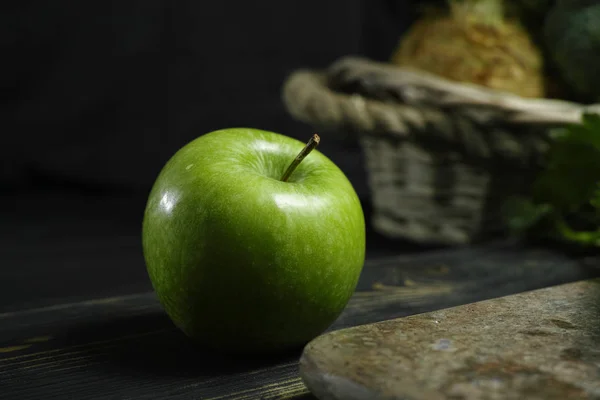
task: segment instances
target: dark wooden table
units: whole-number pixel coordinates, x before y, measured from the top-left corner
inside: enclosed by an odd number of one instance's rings
[[[6,198],[1,201],[0,252],[0,399],[38,399],[61,398],[88,399],[196,399],[311,398],[298,375],[299,350],[269,359],[227,359],[192,346],[163,313],[152,291],[145,272],[139,241],[139,220],[123,216],[140,216],[140,199],[125,199],[94,194],[87,197],[32,193],[20,196],[17,203]],[[368,257],[357,291],[345,311],[330,329],[335,329],[394,318],[588,278],[600,276],[597,258],[576,259],[549,249],[524,247],[509,243],[494,243],[465,249],[418,251],[384,242],[370,233]]]

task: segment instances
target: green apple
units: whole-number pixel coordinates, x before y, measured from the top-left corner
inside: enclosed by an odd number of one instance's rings
[[[220,130],[203,135],[184,146],[164,166],[150,192],[143,219],[143,250],[149,276],[163,308],[178,328],[190,337],[211,348],[231,352],[272,352],[303,345],[327,329],[343,310],[355,289],[365,258],[365,226],[363,210],[353,187],[344,174],[329,158],[314,148],[318,142],[318,136],[307,145],[287,136],[262,130],[237,128]]]

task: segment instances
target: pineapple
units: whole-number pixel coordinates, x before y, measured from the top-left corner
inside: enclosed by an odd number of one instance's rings
[[[415,23],[401,40],[391,59],[392,64],[423,70],[454,81],[471,83],[502,91],[514,93],[523,97],[534,98],[545,97],[544,66],[541,52],[531,39],[529,34],[518,21],[507,18],[503,0],[448,0],[449,12],[439,13],[429,13]]]

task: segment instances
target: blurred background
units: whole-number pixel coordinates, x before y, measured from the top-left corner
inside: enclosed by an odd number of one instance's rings
[[[406,30],[412,20],[417,1],[387,0],[221,1],[217,2],[138,0],[71,1],[61,0],[52,2],[32,1],[4,3],[0,12],[2,35],[2,107],[4,123],[0,151],[0,312],[67,301],[150,290],[141,252],[140,233],[142,214],[148,192],[161,167],[177,149],[198,136],[219,128],[241,126],[262,128],[306,140],[314,129],[292,119],[285,111],[281,99],[281,87],[286,77],[296,68],[323,68],[343,55],[361,55],[376,60],[388,60],[400,34]],[[368,192],[360,147],[341,132],[334,137],[324,137],[321,150],[336,162],[350,178],[369,211]],[[369,257],[399,252],[399,246],[370,232]]]

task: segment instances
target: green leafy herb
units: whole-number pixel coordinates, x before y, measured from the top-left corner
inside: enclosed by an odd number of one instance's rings
[[[586,246],[600,246],[600,115],[586,113],[583,117],[582,123],[569,126],[556,132],[547,156],[546,164],[534,183],[530,197],[526,198],[522,197],[510,199],[505,205],[505,211],[510,229],[516,234],[530,234],[548,236],[561,240]]]

